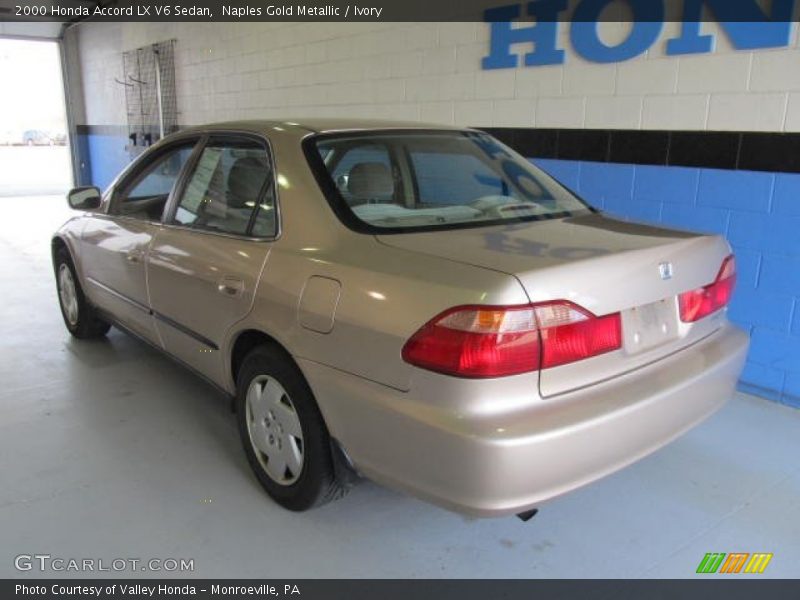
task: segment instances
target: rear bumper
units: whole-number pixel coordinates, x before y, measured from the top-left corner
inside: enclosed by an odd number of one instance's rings
[[[456,410],[438,397],[416,398],[414,389],[404,393],[309,361],[299,361],[314,391],[332,435],[342,444],[358,470],[369,478],[460,512],[483,516],[516,514],[617,470],[657,450],[717,410],[730,398],[746,357],[748,336],[728,323],[711,336],[660,361],[614,379],[548,399],[533,398],[528,406],[503,412]]]

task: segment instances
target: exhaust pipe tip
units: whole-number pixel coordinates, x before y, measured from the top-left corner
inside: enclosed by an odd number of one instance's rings
[[[533,518],[539,511],[539,508],[535,508],[519,513],[516,516],[523,522],[527,522]]]

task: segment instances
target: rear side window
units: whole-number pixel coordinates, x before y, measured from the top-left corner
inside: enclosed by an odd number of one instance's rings
[[[258,142],[247,140],[212,140],[204,148],[188,179],[175,211],[173,222],[192,228],[238,235],[272,236],[276,231],[273,176],[269,155],[265,146]]]

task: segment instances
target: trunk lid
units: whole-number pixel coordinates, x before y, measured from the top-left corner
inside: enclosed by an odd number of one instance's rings
[[[561,219],[490,227],[376,236],[380,242],[392,246],[514,275],[523,286],[531,302],[568,300],[600,316],[620,311],[622,319],[623,348],[574,363],[542,370],[540,378],[540,391],[543,396],[552,396],[608,379],[658,360],[705,337],[722,324],[724,310],[692,324],[680,322],[676,295],[709,284],[714,280],[725,257],[730,254],[729,246],[722,237],[701,235],[611,219],[598,213]]]

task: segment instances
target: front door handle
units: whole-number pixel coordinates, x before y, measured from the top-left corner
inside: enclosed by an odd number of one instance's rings
[[[142,251],[134,250],[129,252],[126,256],[126,260],[131,263],[139,263],[143,255]]]
[[[244,291],[244,281],[238,278],[226,276],[221,278],[217,287],[218,292],[226,296],[233,297],[240,297]]]

